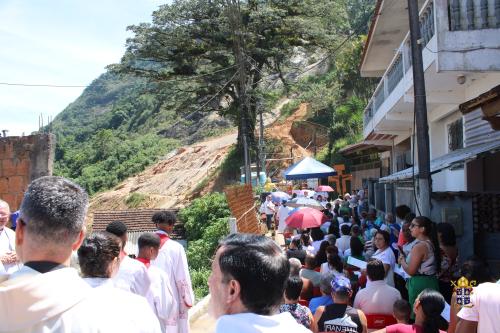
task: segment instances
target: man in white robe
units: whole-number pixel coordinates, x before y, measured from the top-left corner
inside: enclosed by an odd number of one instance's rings
[[[155,260],[158,255],[161,241],[158,235],[153,233],[143,233],[138,240],[138,246],[139,252],[137,257],[137,261],[143,264],[148,270],[151,282],[151,287],[147,299],[151,307],[157,316],[163,332],[167,332],[171,330],[176,330],[176,319],[178,312],[178,305],[173,295],[167,275],[159,268],[155,266],[151,266],[151,260]]]
[[[114,285],[118,288],[145,297],[147,297],[150,290],[150,285],[151,283],[149,275],[145,266],[140,263],[136,260],[130,258],[124,250],[126,244],[128,240],[127,233],[127,227],[122,221],[113,221],[106,226],[106,231],[115,235],[121,239],[122,243],[122,250],[120,266],[118,272],[114,278]]]
[[[10,274],[14,272],[19,269],[20,265],[15,250],[15,232],[11,229],[7,227],[10,215],[10,208],[7,202],[0,200],[0,275],[5,274]]]
[[[102,289],[93,289],[79,277],[75,269],[69,267],[71,253],[81,245],[85,231],[84,223],[88,204],[88,197],[84,190],[72,182],[61,177],[41,177],[32,182],[26,192],[22,203],[16,231],[16,253],[25,266],[0,283],[0,332],[51,332],[56,333],[77,332],[94,333],[135,332],[161,332],[158,321],[145,300],[141,297],[112,288]]]
[[[157,228],[157,233],[161,241],[160,250],[157,258],[150,264],[156,266],[165,272],[169,280],[171,289],[178,306],[178,312],[175,321],[176,326],[168,326],[168,333],[185,333],[189,332],[188,314],[188,309],[194,304],[194,294],[192,289],[191,280],[188,269],[188,265],[186,255],[183,246],[179,243],[170,239],[169,235],[172,231],[176,220],[175,214],[169,211],[163,211],[155,214],[152,218],[153,223],[155,223]]]

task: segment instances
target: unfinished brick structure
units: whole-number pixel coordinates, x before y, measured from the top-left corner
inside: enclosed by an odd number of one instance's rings
[[[55,148],[55,136],[52,134],[40,134],[21,137],[0,137],[0,198],[5,201],[10,205],[11,211],[17,210],[23,198],[24,192],[31,181],[42,176],[51,175],[52,173]]]

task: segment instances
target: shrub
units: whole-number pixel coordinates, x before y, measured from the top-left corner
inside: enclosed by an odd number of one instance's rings
[[[212,269],[208,268],[194,269],[190,268],[190,274],[193,288],[196,300],[199,300],[209,294],[208,280]]]
[[[135,208],[139,207],[142,202],[147,199],[147,196],[143,194],[137,192],[133,192],[135,193],[132,193],[126,198],[125,203],[129,208]]]
[[[186,253],[191,275],[193,288],[197,299],[200,299],[208,294],[208,287],[207,283],[211,268],[211,260],[214,255],[220,239],[226,236],[229,232],[228,219],[230,212],[224,195],[216,192],[197,199],[192,202],[191,205],[180,211],[178,216],[184,223],[186,230],[186,236],[189,241],[188,248]]]
[[[221,218],[228,218],[231,214],[225,198],[225,195],[221,193],[215,192],[194,200],[189,206],[179,212],[179,219],[184,222],[184,224],[188,241],[201,239],[206,228],[212,223]]]

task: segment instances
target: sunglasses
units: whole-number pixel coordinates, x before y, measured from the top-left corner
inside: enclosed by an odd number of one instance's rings
[[[411,223],[410,226],[410,228],[418,227],[422,227],[421,226],[415,223]]]

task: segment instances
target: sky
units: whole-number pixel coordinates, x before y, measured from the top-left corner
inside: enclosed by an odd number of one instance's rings
[[[150,22],[152,12],[167,1],[161,0],[0,0],[0,130],[7,129],[9,136],[27,134],[38,130],[40,114],[46,120],[49,116],[53,118],[83,92],[84,88],[66,88],[7,86],[1,83],[41,84],[71,86],[86,86],[104,72],[107,64],[118,63],[125,50],[126,38],[132,35],[125,30],[127,26],[144,22]]]

